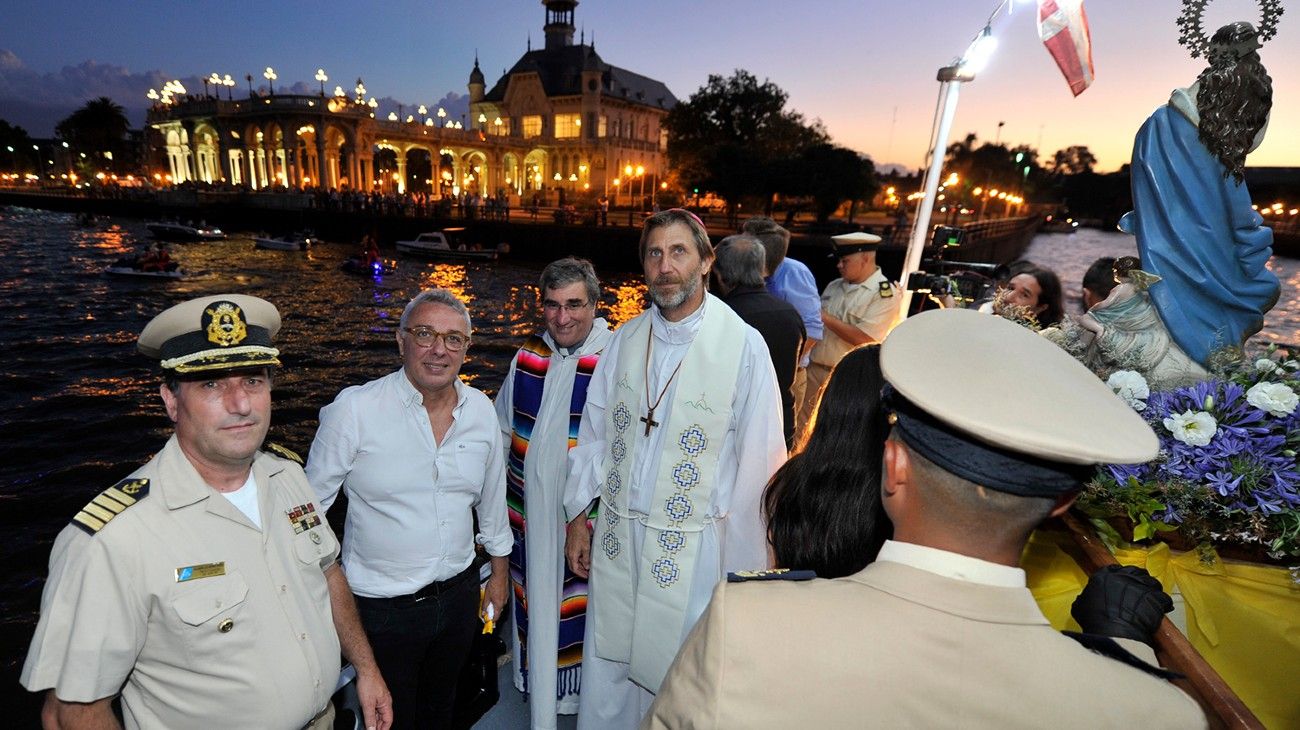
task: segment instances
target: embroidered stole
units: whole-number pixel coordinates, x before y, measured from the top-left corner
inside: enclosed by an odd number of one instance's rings
[[[514,616],[520,644],[521,660],[520,673],[523,679],[525,692],[529,691],[529,672],[531,660],[527,652],[527,638],[529,621],[526,583],[525,500],[525,460],[541,403],[552,352],[541,337],[534,335],[527,340],[516,355],[512,397],[512,434],[507,469],[507,507],[514,543],[509,561],[514,593]],[[587,582],[570,571],[565,563],[562,580],[558,643],[557,700],[580,690],[580,670],[587,598]],[[600,353],[579,357],[570,400],[567,445],[570,449],[576,444],[581,415],[586,399],[589,383]],[[551,434],[540,434],[544,437],[555,437]]]
[[[722,445],[731,420],[739,355],[744,343],[745,324],[731,309],[716,301],[704,312],[704,320],[684,358],[667,414],[662,414],[663,450],[659,455],[642,453],[648,440],[638,419],[646,410],[645,373],[652,315],[648,313],[624,325],[618,361],[612,374],[616,386],[606,413],[607,452],[603,461],[604,481],[591,565],[601,589],[594,611],[597,651],[602,658],[629,663],[630,678],[653,692],[658,689],[680,645],[703,531],[716,519],[710,512]],[[643,460],[659,458],[654,484],[633,484],[632,468]],[[629,506],[629,489],[652,490],[651,513],[634,513]],[[641,555],[633,555],[633,520],[645,526]]]

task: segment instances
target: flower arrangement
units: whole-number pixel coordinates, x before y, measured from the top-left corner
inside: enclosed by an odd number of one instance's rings
[[[1106,382],[1150,423],[1160,439],[1160,456],[1142,465],[1112,465],[1103,467],[1081,496],[1079,504],[1093,518],[1126,517],[1132,523],[1134,540],[1167,539],[1174,530],[1186,542],[1195,545],[1209,544],[1232,553],[1263,553],[1272,560],[1293,562],[1300,557],[1300,468],[1296,462],[1300,443],[1300,373],[1300,362],[1273,347],[1257,360],[1220,357],[1209,380],[1171,390],[1151,392],[1143,376],[1133,371],[1116,371]]]

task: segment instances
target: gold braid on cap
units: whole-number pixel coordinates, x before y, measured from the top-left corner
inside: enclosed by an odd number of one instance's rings
[[[279,350],[259,345],[249,345],[240,347],[226,348],[218,351],[206,350],[165,360],[160,363],[161,368],[168,370],[173,369],[181,373],[225,369],[237,369],[243,366],[230,364],[229,357],[233,355],[254,354],[268,355],[272,358],[278,358]],[[188,363],[198,360],[208,359],[218,355],[223,359],[216,363],[185,367]]]
[[[1176,23],[1180,31],[1179,43],[1189,49],[1193,58],[1198,58],[1204,55],[1208,58],[1210,47],[1210,40],[1203,28],[1203,14],[1210,0],[1184,0],[1182,11]],[[1257,0],[1261,13],[1257,31],[1257,39],[1261,44],[1272,39],[1276,35],[1278,19],[1285,11],[1280,0]]]

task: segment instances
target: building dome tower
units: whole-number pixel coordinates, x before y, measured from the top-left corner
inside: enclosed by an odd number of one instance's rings
[[[546,50],[573,45],[573,37],[575,29],[574,14],[578,0],[542,0],[546,10],[546,23],[544,27]]]
[[[483,100],[485,92],[485,78],[480,68],[478,59],[476,54],[474,66],[470,74],[467,86],[471,103],[479,102]]]

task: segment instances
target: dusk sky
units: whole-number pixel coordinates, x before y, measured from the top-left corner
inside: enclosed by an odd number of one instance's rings
[[[358,76],[381,102],[436,105],[464,94],[476,50],[489,86],[524,53],[529,36],[535,48],[543,44],[544,9],[538,0],[332,2],[153,0],[94,2],[83,0],[9,0],[0,20],[0,118],[24,125],[33,136],[51,136],[54,123],[89,98],[106,95],[128,108],[133,124],[142,124],[146,90],[178,77],[191,92],[203,92],[199,79],[215,71],[238,79],[235,95],[247,95],[246,73],[264,88],[263,68],[275,68],[277,90],[319,91],[314,72],[323,67],[330,78],[326,87],[352,89]],[[789,92],[789,107],[823,121],[835,141],[870,155],[877,164],[922,164],[939,88],[934,72],[960,55],[997,5],[996,0],[847,0],[692,2],[673,0],[644,3],[581,0],[575,20],[605,61],[663,81],[684,100],[714,75],[744,68]],[[1128,161],[1133,134],[1152,109],[1167,100],[1171,88],[1189,85],[1204,66],[1177,43],[1180,0],[1085,0],[1091,25],[1096,82],[1075,99],[1036,34],[1036,3],[1021,0],[992,20],[999,51],[975,82],[963,85],[952,138],[971,132],[992,142],[1002,121],[1001,141],[1038,147],[1044,156],[1072,144],[1088,145],[1106,172]],[[1274,82],[1273,119],[1266,142],[1247,161],[1251,166],[1300,166],[1300,6],[1281,17],[1278,35],[1260,51]],[[1207,33],[1228,20],[1258,20],[1257,5],[1246,0],[1216,0],[1206,11]]]

